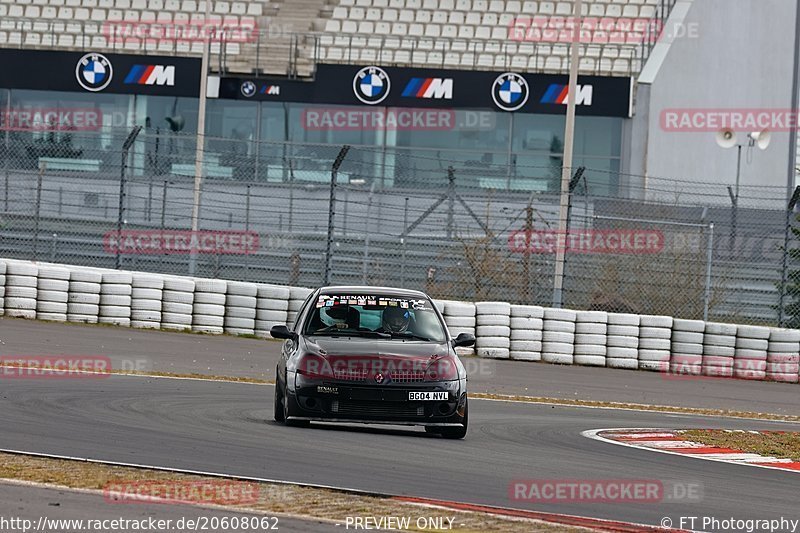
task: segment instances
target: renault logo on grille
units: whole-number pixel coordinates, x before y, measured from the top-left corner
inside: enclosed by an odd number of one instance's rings
[[[375,375],[375,381],[379,384],[383,383],[385,378],[384,379],[384,375],[381,373],[379,373]]]

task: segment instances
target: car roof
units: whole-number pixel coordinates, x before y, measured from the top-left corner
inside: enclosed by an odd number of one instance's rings
[[[328,286],[320,288],[320,294],[354,294],[377,295],[382,295],[399,297],[418,298],[429,298],[426,294],[420,291],[414,290],[390,287],[368,286],[357,286]]]

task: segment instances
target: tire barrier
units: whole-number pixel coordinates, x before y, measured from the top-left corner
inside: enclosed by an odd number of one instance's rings
[[[512,305],[506,302],[435,301],[453,338],[462,332],[476,334],[475,348],[457,348],[461,356],[476,353],[480,357],[644,370],[683,374],[796,383],[800,380],[800,330],[750,325],[736,325],[659,316],[546,308],[530,305]],[[6,259],[0,259],[0,316],[178,330],[218,334],[251,335],[269,339],[272,325],[292,323],[312,289],[305,288],[104,269]]]
[[[510,358],[515,360],[536,361],[542,361],[542,349],[544,308],[538,306],[512,305],[510,313],[510,325],[511,329],[510,346]]]
[[[476,338],[475,349],[477,356],[496,359],[510,359],[510,322],[511,304],[504,302],[476,302]]]

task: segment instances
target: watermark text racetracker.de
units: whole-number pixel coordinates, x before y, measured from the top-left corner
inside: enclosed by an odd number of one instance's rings
[[[768,519],[739,519],[732,517],[692,516],[682,516],[675,519],[668,517],[663,517],[659,524],[666,529],[677,528],[695,531],[708,531],[712,530],[719,531],[752,533],[759,532],[776,532],[797,533],[800,529],[800,519],[791,519],[783,517]]]
[[[538,503],[657,503],[672,502],[695,503],[703,500],[703,485],[698,482],[684,482],[653,479],[530,479],[512,481],[509,486],[509,499],[513,501],[522,501]]]
[[[116,481],[106,484],[103,489],[103,496],[108,503],[127,504],[142,504],[149,503],[172,504],[188,503],[193,504],[233,505],[254,504],[261,500],[260,487],[257,483],[227,480],[133,480],[131,481]]]
[[[758,131],[767,130],[775,132],[788,132],[797,129],[800,122],[800,111],[794,109],[772,108],[670,108],[660,111],[660,125],[662,130],[668,132],[717,132],[724,129],[730,129],[736,131]]]
[[[598,254],[656,254],[662,252],[664,248],[664,236],[662,232],[657,230],[623,229],[613,229],[609,230],[572,230],[565,232],[549,230],[515,231],[510,234],[508,241],[510,250],[515,253],[553,254],[560,250],[570,253]]]
[[[219,231],[159,230],[124,230],[120,232],[110,231],[104,235],[103,241],[105,253],[114,254],[132,255],[139,254],[143,255],[154,254],[188,254],[195,253],[245,255],[254,253],[258,251],[260,242],[258,233],[250,231]]]
[[[42,356],[20,355],[2,355],[0,359],[0,379],[36,379],[43,378],[52,379],[91,378],[106,377],[110,375],[112,367],[111,359],[107,356],[93,355],[54,355]]]

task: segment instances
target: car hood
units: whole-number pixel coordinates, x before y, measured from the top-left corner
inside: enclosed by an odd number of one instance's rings
[[[323,337],[305,338],[305,346],[308,352],[319,354],[329,360],[344,357],[356,356],[369,359],[373,358],[406,360],[410,358],[425,361],[448,355],[449,351],[446,343],[411,341],[371,339],[352,337],[329,338]]]

